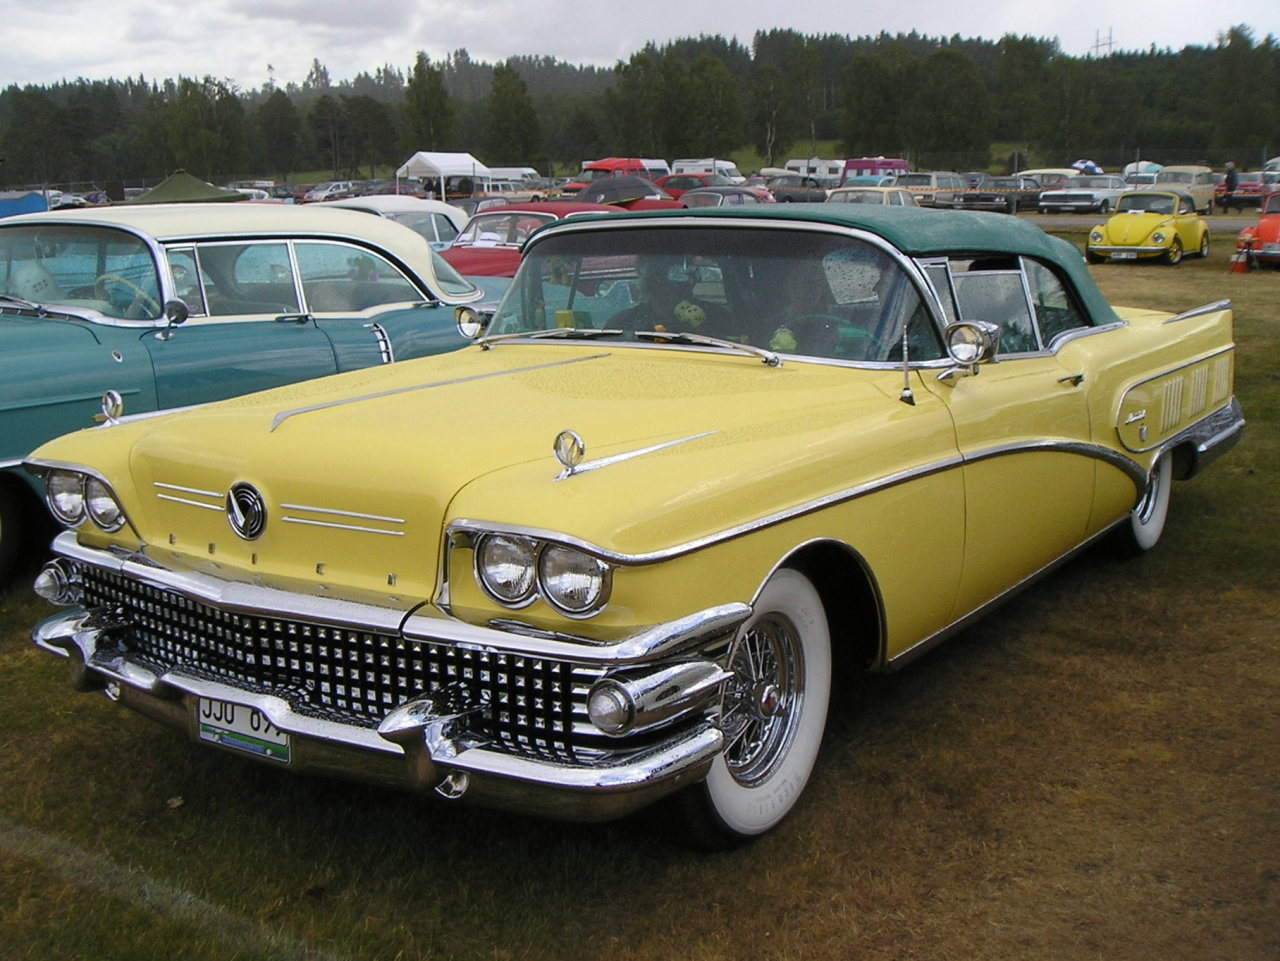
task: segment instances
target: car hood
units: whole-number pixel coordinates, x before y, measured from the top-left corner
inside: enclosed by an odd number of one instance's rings
[[[111,482],[141,540],[173,561],[259,579],[315,580],[317,571],[347,587],[375,593],[394,581],[399,591],[425,600],[434,593],[444,524],[460,519],[556,531],[614,553],[642,557],[713,534],[746,509],[760,517],[849,486],[859,469],[856,458],[875,445],[909,452],[893,422],[900,414],[901,370],[862,371],[798,362],[768,368],[757,357],[664,347],[624,347],[602,344],[499,345],[373,369],[243,397],[184,413],[82,432],[47,443],[32,459],[85,465]],[[251,484],[263,494],[269,519],[262,537],[248,542],[232,534],[226,513],[226,493],[237,483]],[[567,479],[552,452],[556,435],[569,428],[585,443],[585,462]]]
[[[1129,245],[1143,243],[1158,228],[1172,230],[1173,222],[1164,215],[1145,213],[1124,213],[1112,217],[1106,224],[1107,242],[1118,245]]]

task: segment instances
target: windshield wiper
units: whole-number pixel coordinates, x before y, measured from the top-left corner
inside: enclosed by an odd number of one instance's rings
[[[747,344],[696,333],[651,330],[647,331],[635,331],[634,335],[637,339],[688,345],[697,345],[718,347],[746,354],[760,358],[765,365],[773,367],[783,366],[780,357],[774,352]]]
[[[621,336],[625,332],[619,329],[574,328],[552,328],[539,330],[514,332],[494,335],[477,339],[475,343],[485,349],[489,348],[492,344],[509,340],[523,338],[527,339],[572,338],[590,339],[609,336]]]
[[[26,300],[7,293],[0,293],[0,302],[9,303],[24,309],[35,310],[42,313],[46,310],[43,305]]]

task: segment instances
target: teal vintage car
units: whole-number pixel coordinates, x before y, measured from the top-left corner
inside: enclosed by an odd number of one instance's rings
[[[193,405],[312,378],[455,349],[466,343],[456,330],[453,307],[493,297],[444,263],[423,238],[406,227],[358,212],[277,205],[176,205],[71,210],[11,217],[0,221],[0,353],[6,359],[0,379],[0,578],[13,563],[26,529],[41,518],[30,475],[17,469],[23,458],[47,439],[94,424],[106,391],[114,391],[129,414]]]

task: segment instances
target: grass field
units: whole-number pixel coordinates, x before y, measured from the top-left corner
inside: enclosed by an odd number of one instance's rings
[[[1241,444],[1201,478],[1176,488],[1165,541],[1139,562],[1086,554],[906,671],[867,682],[856,703],[833,719],[820,769],[792,819],[758,843],[724,854],[693,853],[669,837],[661,808],[613,825],[582,827],[522,819],[344,783],[292,777],[188,744],[182,737],[96,697],[70,692],[60,662],[30,647],[27,632],[46,609],[21,588],[0,597],[0,958],[16,959],[589,959],[813,959],[1274,961],[1280,954],[1280,672],[1275,645],[1280,612],[1276,470],[1280,399],[1280,271],[1231,275],[1224,242],[1209,260],[1178,266],[1102,266],[1092,270],[1112,302],[1179,310],[1227,297],[1237,304],[1238,393],[1250,425]]]

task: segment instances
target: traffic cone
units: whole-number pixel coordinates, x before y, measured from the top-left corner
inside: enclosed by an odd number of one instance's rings
[[[1237,250],[1232,257],[1231,268],[1231,273],[1248,273],[1250,268],[1248,251],[1242,248]]]

